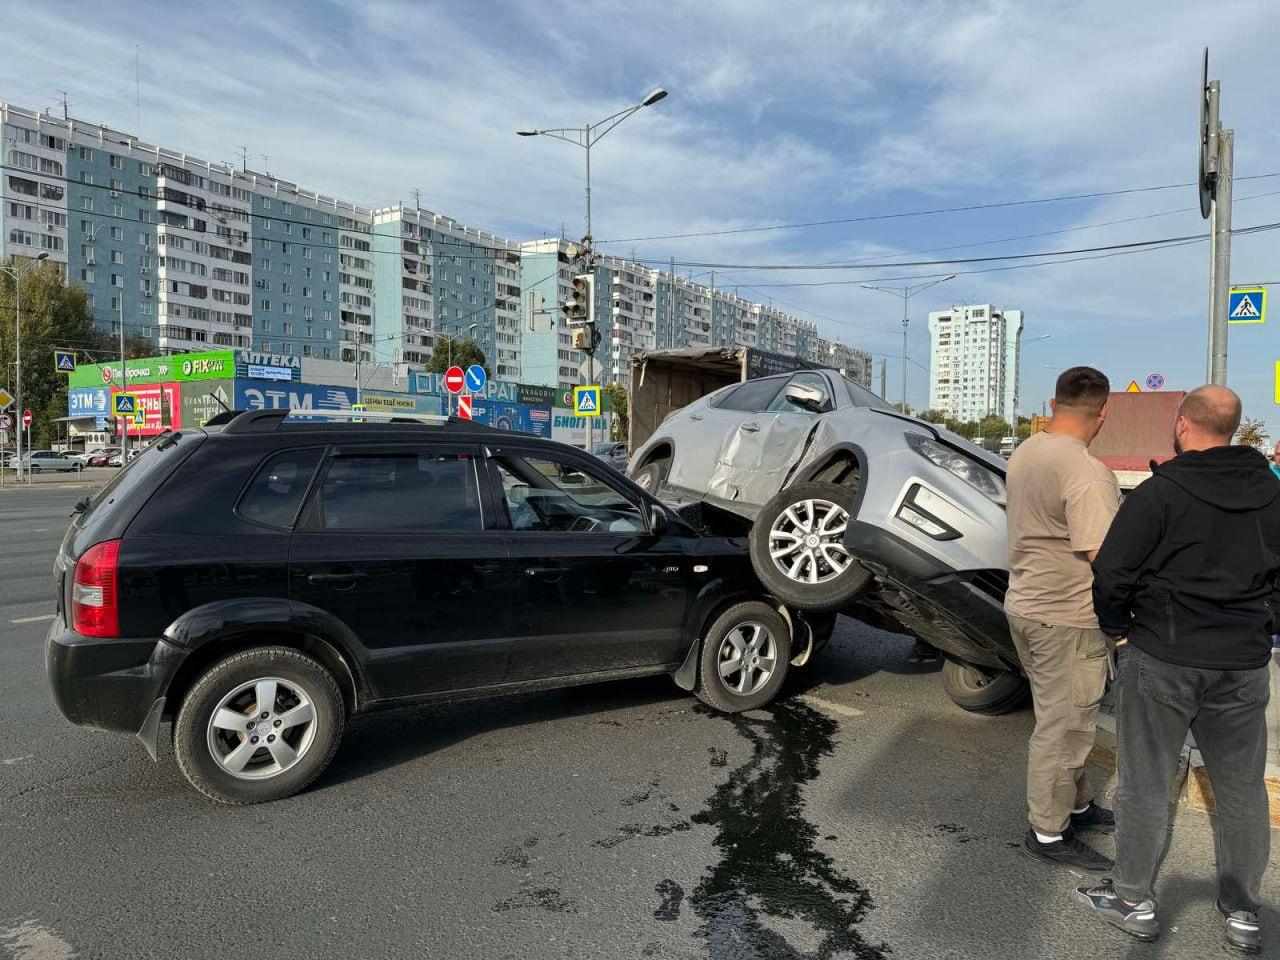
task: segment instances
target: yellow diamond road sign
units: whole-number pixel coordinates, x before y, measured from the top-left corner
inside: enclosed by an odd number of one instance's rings
[[[0,387],[0,411],[4,411],[13,403],[15,398],[13,396],[6,388]]]

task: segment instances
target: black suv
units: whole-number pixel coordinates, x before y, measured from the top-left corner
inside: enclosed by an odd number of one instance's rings
[[[350,714],[393,702],[542,688],[664,672],[720,710],[757,708],[777,694],[793,656],[800,663],[831,624],[807,624],[768,598],[755,578],[741,540],[702,534],[597,458],[558,443],[452,420],[429,423],[392,417],[353,423],[256,410],[223,414],[202,428],[169,432],[151,444],[91,501],[81,501],[56,558],[57,614],[46,640],[46,666],[57,705],[72,722],[136,734],[155,759],[160,724],[170,719],[177,762],[194,787],[218,801],[248,803],[280,798],[302,789],[327,767]]]

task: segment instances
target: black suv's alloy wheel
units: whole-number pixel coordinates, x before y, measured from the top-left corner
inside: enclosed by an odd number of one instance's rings
[[[709,705],[725,712],[734,713],[761,707],[774,698],[784,682],[791,657],[791,638],[787,624],[774,608],[763,602],[752,601],[736,604],[717,617],[704,636],[700,653],[697,696]]]
[[[314,659],[292,648],[272,646],[251,649],[230,656],[210,666],[186,695],[174,726],[174,747],[179,766],[191,784],[213,800],[243,805],[277,799],[299,792],[326,768],[339,744],[346,716],[342,696],[331,674]]]

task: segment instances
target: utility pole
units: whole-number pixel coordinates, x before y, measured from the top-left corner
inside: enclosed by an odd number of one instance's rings
[[[1208,51],[1206,47],[1203,58],[1200,109],[1201,122],[1198,181],[1201,212],[1210,222],[1210,303],[1206,378],[1210,384],[1225,385],[1227,375],[1228,307],[1230,292],[1230,264],[1234,130],[1223,127],[1220,121],[1220,81],[1208,81]]]
[[[669,266],[669,308],[667,344],[669,348],[675,346],[675,322],[677,299],[676,285],[675,262],[674,256],[671,256]]]
[[[907,413],[907,392],[908,330],[909,321],[908,306],[910,298],[930,287],[955,278],[956,274],[915,285],[908,285],[901,287],[888,287],[860,284],[864,289],[875,290],[899,297],[903,302],[902,330],[903,338],[901,360],[901,412]]]
[[[127,393],[127,368],[125,359],[124,322],[123,305],[124,291],[121,287],[119,298],[119,336],[120,370],[122,392]],[[121,457],[122,468],[128,464],[128,432],[129,418],[124,418],[124,424]]]

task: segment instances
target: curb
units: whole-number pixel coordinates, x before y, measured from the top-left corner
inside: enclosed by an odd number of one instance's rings
[[[1211,816],[1216,810],[1210,778],[1197,752],[1188,747],[1184,749],[1175,779],[1177,803],[1179,807]],[[1116,783],[1116,742],[1114,717],[1105,713],[1099,715],[1095,743],[1087,762],[1093,782],[1098,785],[1107,784],[1097,791],[1113,805]],[[1274,829],[1280,829],[1280,770],[1270,763],[1264,780],[1269,798],[1270,825]]]

